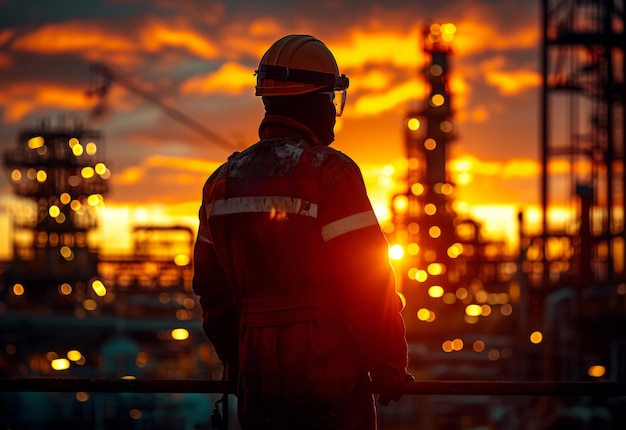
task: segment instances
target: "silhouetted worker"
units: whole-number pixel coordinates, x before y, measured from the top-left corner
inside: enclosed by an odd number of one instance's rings
[[[375,408],[369,381],[396,388],[413,379],[407,371],[407,348],[404,323],[400,313],[402,306],[388,258],[388,245],[372,209],[359,168],[349,157],[329,147],[334,138],[335,117],[341,115],[349,82],[345,75],[340,75],[334,56],[321,41],[309,35],[289,35],[275,42],[262,57],[257,72],[256,95],[261,96],[267,112],[259,128],[260,142],[232,156],[210,176],[204,187],[198,236],[195,247],[193,286],[203,307],[203,328],[225,366],[225,377],[238,382],[238,413],[242,429],[376,429]],[[400,396],[380,396],[379,403],[386,404]]]

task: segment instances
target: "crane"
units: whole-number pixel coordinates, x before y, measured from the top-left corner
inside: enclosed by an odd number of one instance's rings
[[[94,116],[102,113],[105,105],[104,101],[110,89],[111,83],[114,81],[151,102],[157,105],[168,115],[182,124],[195,131],[215,144],[229,151],[234,151],[242,149],[220,136],[192,118],[174,108],[162,100],[158,95],[143,88],[132,80],[124,75],[101,63],[90,63],[90,71],[92,75],[99,76],[101,79],[86,92],[89,97],[98,97],[98,102],[93,111]]]

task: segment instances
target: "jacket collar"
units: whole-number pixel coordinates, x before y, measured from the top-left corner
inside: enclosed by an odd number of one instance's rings
[[[301,139],[315,144],[324,145],[315,135],[312,130],[302,123],[286,116],[278,115],[266,115],[259,127],[259,137],[262,139],[276,137],[287,137]]]

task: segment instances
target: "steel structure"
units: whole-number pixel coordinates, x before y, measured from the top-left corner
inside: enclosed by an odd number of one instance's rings
[[[523,247],[530,261],[527,270],[534,285],[547,285],[559,283],[574,283],[580,287],[623,281],[626,261],[624,218],[626,171],[624,167],[624,151],[626,147],[624,96],[626,34],[624,28],[624,0],[542,0],[542,40],[541,55],[543,82],[541,92],[541,129],[540,138],[542,167],[541,194],[543,213],[541,235],[527,237]],[[556,222],[554,215],[560,213],[570,214]]]

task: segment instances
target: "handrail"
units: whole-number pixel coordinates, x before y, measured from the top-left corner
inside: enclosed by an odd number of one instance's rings
[[[394,390],[396,394],[419,395],[470,395],[563,396],[626,396],[626,382],[540,381],[446,381],[423,380],[407,383]],[[68,378],[56,378],[43,377],[39,378],[0,378],[0,392],[122,392],[151,393],[164,392],[189,393],[216,393],[235,394],[235,384],[230,381],[162,379],[157,380],[145,379]],[[371,383],[371,392],[376,394],[387,390],[383,386]]]

